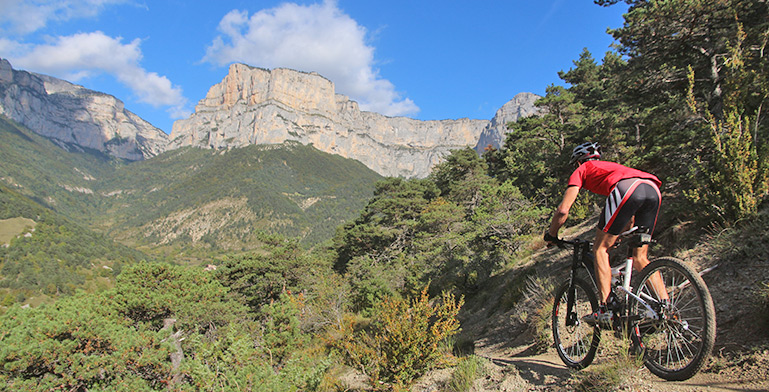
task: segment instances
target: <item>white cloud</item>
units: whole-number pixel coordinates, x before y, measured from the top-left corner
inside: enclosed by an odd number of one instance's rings
[[[125,45],[120,38],[110,37],[101,32],[94,32],[58,37],[48,44],[34,45],[21,44],[6,40],[0,40],[0,55],[7,56],[15,68],[33,69],[37,72],[57,76],[67,80],[76,82],[84,78],[103,73],[111,74],[119,81],[131,89],[139,101],[158,107],[169,106],[168,110],[176,119],[189,114],[185,111],[186,100],[183,96],[181,88],[173,85],[168,78],[146,70],[139,65],[142,58],[139,38]],[[5,54],[3,49],[9,50]]]
[[[66,21],[78,18],[95,17],[106,5],[124,3],[129,0],[38,0],[34,1],[24,0],[0,0],[0,32],[25,35],[43,28],[51,21]]]
[[[303,6],[292,3],[286,3],[274,8],[260,11],[250,16],[246,11],[232,11],[223,17],[218,28],[221,33],[208,48],[204,61],[219,65],[226,65],[235,61],[268,68],[283,67],[309,72],[315,71],[335,82],[338,92],[348,95],[359,102],[362,109],[393,116],[415,114],[420,110],[410,99],[402,99],[391,82],[381,78],[374,64],[374,48],[366,44],[366,29],[340,10],[334,0],[328,0],[321,4]]]

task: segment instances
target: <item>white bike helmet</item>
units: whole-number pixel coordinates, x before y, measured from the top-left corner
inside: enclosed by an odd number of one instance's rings
[[[586,142],[574,148],[573,151],[570,162],[571,165],[577,162],[584,162],[589,160],[600,159],[601,155],[601,147],[598,143],[590,142]]]

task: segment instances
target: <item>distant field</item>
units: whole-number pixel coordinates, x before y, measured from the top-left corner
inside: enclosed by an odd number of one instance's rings
[[[4,219],[0,220],[0,244],[9,244],[11,239],[22,233],[25,229],[35,227],[36,222],[30,219],[24,218],[13,218],[9,219]]]

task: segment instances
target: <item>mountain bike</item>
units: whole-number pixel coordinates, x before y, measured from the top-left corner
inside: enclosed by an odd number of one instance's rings
[[[599,345],[602,330],[610,329],[619,337],[629,337],[633,354],[642,356],[645,365],[652,373],[665,380],[678,381],[689,379],[699,371],[710,354],[714,345],[716,330],[715,310],[709,290],[701,277],[692,266],[679,259],[664,256],[653,260],[634,277],[632,254],[633,248],[653,243],[650,235],[634,228],[622,234],[612,252],[621,241],[628,245],[628,257],[612,264],[612,289],[620,303],[610,326],[590,325],[581,318],[598,310],[598,288],[593,266],[592,242],[578,239],[572,241],[558,240],[557,245],[563,248],[573,247],[572,264],[569,279],[557,289],[552,314],[552,328],[556,349],[563,362],[570,368],[583,369],[592,363]],[[654,287],[660,288],[663,283],[668,296],[658,294]]]

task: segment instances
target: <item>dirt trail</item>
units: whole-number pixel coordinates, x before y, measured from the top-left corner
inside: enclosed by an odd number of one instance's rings
[[[555,351],[551,349],[542,354],[527,355],[527,347],[516,348],[521,352],[515,353],[516,349],[507,349],[500,351],[479,347],[476,354],[489,360],[486,377],[476,382],[472,391],[564,391],[576,389],[577,371],[572,371],[563,364]],[[655,376],[642,366],[627,370],[622,387],[609,390],[627,391],[676,392],[713,391],[719,392],[734,391],[769,391],[769,352],[752,355],[746,363],[725,363],[720,371],[714,365],[715,361],[689,380],[678,382],[665,381]],[[599,353],[593,364],[583,372],[606,365],[613,360],[610,353]]]

